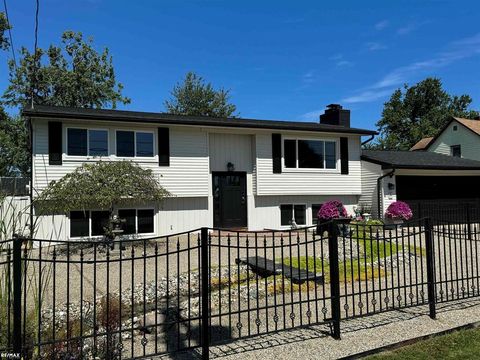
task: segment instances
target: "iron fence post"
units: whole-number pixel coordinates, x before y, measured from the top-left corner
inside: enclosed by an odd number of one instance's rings
[[[208,228],[203,227],[205,228],[201,228],[201,282],[202,286],[201,291],[202,313],[201,331],[202,341],[202,360],[209,360],[209,347],[210,343],[209,330],[209,265],[209,260],[208,233]]]
[[[13,349],[14,353],[21,354],[21,331],[22,323],[21,314],[22,292],[22,285],[21,252],[22,238],[15,234],[13,236]]]
[[[436,319],[436,309],[435,272],[434,249],[433,239],[432,235],[433,231],[432,223],[430,218],[426,218],[425,221],[426,252],[427,262],[427,287],[428,297],[429,311],[429,315],[431,319]]]
[[[340,291],[338,255],[338,238],[339,232],[338,223],[334,220],[329,223],[328,236],[329,262],[331,297],[331,305],[333,329],[333,339],[340,339]]]

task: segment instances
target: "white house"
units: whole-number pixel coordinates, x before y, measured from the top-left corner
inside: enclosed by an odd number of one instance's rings
[[[152,169],[161,183],[174,196],[161,203],[150,203],[118,210],[119,217],[127,219],[127,232],[148,236],[171,234],[204,226],[221,228],[276,229],[290,227],[293,221],[300,226],[313,224],[320,204],[330,199],[340,199],[351,213],[362,193],[361,136],[372,136],[377,132],[350,127],[350,112],[337,105],[330,105],[317,123],[181,116],[157,113],[37,106],[23,110],[23,115],[30,119],[32,134],[32,180],[33,196],[40,193],[53,180],[57,180],[85,162],[131,160],[146,168]],[[35,218],[38,225],[36,238],[57,239],[77,238],[100,235],[106,214],[102,209],[92,209],[88,212],[79,211]]]
[[[451,117],[445,126],[433,137],[423,138],[409,150],[416,151],[427,151],[447,155],[480,161],[480,119],[467,119],[455,117]]]

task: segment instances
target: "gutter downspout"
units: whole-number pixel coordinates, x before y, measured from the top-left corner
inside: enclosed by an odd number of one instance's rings
[[[378,216],[380,219],[381,215],[382,208],[381,204],[384,203],[381,201],[382,197],[382,186],[381,188],[382,183],[382,179],[388,176],[392,178],[395,172],[395,168],[393,168],[390,172],[381,176],[377,178],[377,202]]]
[[[368,143],[374,139],[375,135],[371,135],[371,137],[361,143],[361,147],[362,146]]]

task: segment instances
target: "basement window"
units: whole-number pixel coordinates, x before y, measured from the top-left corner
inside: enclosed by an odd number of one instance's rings
[[[90,215],[88,211],[70,211],[70,237],[82,237],[89,236],[89,215]]]
[[[312,224],[316,224],[317,223],[317,219],[318,213],[322,205],[323,204],[312,204]]]
[[[70,237],[77,237],[103,236],[105,232],[105,227],[107,227],[109,222],[109,211],[70,211]]]
[[[147,234],[154,233],[154,209],[122,209],[118,211],[118,215],[120,219],[124,219],[125,223],[123,225],[124,234]]]
[[[280,206],[281,218],[281,226],[291,226],[294,220],[297,225],[306,225],[306,205],[300,204],[284,204]]]

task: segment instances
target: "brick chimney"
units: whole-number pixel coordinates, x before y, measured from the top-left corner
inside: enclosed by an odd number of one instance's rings
[[[337,104],[332,104],[328,105],[326,110],[325,110],[324,114],[320,115],[320,124],[335,125],[346,127],[350,127],[350,110],[343,109],[341,105]]]

